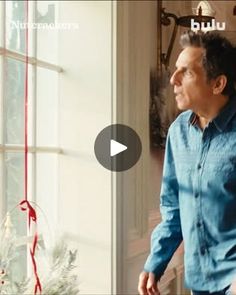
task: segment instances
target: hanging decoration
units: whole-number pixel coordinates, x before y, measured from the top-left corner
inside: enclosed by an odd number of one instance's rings
[[[236,13],[236,4],[233,9],[233,14],[235,17]]]
[[[29,31],[28,26],[26,26],[25,33],[25,64],[25,86],[24,109],[24,199],[19,205],[22,211],[26,211],[28,214],[28,229],[30,233],[31,227],[31,221],[35,223],[35,231],[33,239],[32,247],[30,249],[30,254],[32,262],[33,270],[35,278],[35,282],[34,295],[39,291],[41,295],[42,288],[37,269],[37,265],[35,257],[35,253],[38,240],[37,227],[37,217],[35,209],[31,206],[28,200],[28,78],[29,60],[28,62],[29,56]],[[27,0],[25,2],[25,20],[28,25],[29,19],[29,4]]]
[[[150,141],[151,147],[164,149],[165,147],[166,139],[169,126],[165,120],[162,115],[166,104],[163,93],[165,82],[163,78],[164,76],[161,78],[156,71],[152,71],[150,74],[150,106],[149,110],[150,132]]]

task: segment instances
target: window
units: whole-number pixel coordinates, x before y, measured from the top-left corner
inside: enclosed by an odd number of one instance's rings
[[[58,78],[61,68],[57,65],[58,61],[58,31],[47,25],[55,24],[58,16],[58,9],[59,1],[28,1],[29,8],[28,39],[29,64],[28,69],[28,142],[29,146],[28,163],[28,200],[36,203],[39,230],[46,234],[55,226],[57,215],[57,189],[58,183],[57,179],[59,146],[58,129]],[[16,236],[24,236],[27,232],[26,215],[16,207],[24,197],[24,114],[25,78],[26,64],[25,60],[26,48],[26,1],[0,1],[1,22],[0,27],[0,203],[1,221],[9,211]],[[21,274],[22,268],[27,269],[26,249],[22,246],[21,265]],[[41,28],[33,25],[42,24]]]

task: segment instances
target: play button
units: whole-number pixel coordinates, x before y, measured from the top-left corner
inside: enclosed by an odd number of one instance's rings
[[[124,145],[114,140],[111,140],[110,143],[110,156],[114,156],[122,152],[127,149],[127,146]]]
[[[105,128],[100,132],[96,138],[94,148],[95,154],[97,159],[102,166],[112,171],[124,171],[129,169],[138,162],[141,153],[142,147],[140,139],[136,132],[131,128],[125,125],[118,124],[114,124],[109,126]]]

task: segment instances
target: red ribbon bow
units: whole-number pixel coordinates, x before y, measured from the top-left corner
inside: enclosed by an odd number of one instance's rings
[[[33,246],[31,250],[30,248],[30,253],[32,261],[34,273],[36,281],[35,285],[34,294],[37,294],[38,289],[39,290],[41,294],[42,290],[42,289],[39,277],[37,271],[37,267],[35,257],[35,252],[38,240],[38,237],[37,230],[34,235],[33,244]],[[28,209],[28,224],[30,230],[31,220],[37,224],[37,217],[35,209],[31,206],[28,200],[22,200],[19,205],[22,211],[27,211]]]
[[[22,211],[26,211],[28,208],[29,213],[28,211],[28,225],[30,229],[31,221],[31,220],[36,223],[37,219],[36,212],[34,208],[32,207],[28,201],[29,200],[24,200],[22,201],[21,201],[19,205],[20,205]],[[26,205],[26,207],[23,206]]]

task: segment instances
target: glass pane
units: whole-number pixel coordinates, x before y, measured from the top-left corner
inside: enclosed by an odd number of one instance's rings
[[[16,207],[19,203],[24,197],[24,153],[6,153],[5,160],[5,172],[6,170],[5,177],[6,196],[7,204],[7,212],[12,212],[11,217],[13,225],[17,234],[21,235],[26,233],[26,226],[25,228],[26,223],[21,224],[18,219],[23,213]]]
[[[1,21],[0,26],[0,46],[3,47],[4,41],[4,28],[3,24],[4,20],[4,1],[0,1],[0,23]]]
[[[58,52],[57,48],[58,40],[58,29],[56,29],[57,19],[57,15],[58,1],[37,1],[37,6],[36,21],[38,25],[37,36],[37,58],[54,64],[58,64]]]
[[[57,191],[58,193],[58,155],[52,154],[41,153],[36,156],[36,180],[37,186],[36,191],[37,205],[41,208],[38,212],[38,225],[39,233],[42,233],[43,237],[46,242],[51,242],[52,234],[56,227],[57,208],[58,198]],[[46,241],[45,239],[50,239]]]
[[[26,12],[25,1],[5,1],[6,13],[6,47],[11,50],[16,51],[23,53],[25,52],[25,29],[21,28],[20,29],[20,24],[24,24],[26,21],[25,16],[26,18],[25,10]]]
[[[32,9],[34,1],[28,1],[29,9],[28,24],[26,17],[26,5],[27,1],[5,1],[6,23],[6,35],[5,40],[7,49],[21,53],[25,55],[26,45],[26,30],[28,27],[28,45],[29,55],[32,55],[32,43],[33,37],[32,39],[33,30],[30,25],[32,22],[33,13],[33,9]]]
[[[6,58],[6,71],[5,82],[6,80],[5,89],[5,97],[4,106],[5,124],[6,128],[5,133],[5,143],[10,144],[24,144],[24,114],[25,92],[25,64],[19,61],[8,58]],[[29,143],[30,145],[32,141],[32,90],[32,67],[33,66],[29,65],[28,77],[28,111],[29,117],[28,121]]]
[[[5,187],[6,210],[9,214],[10,219],[12,226],[10,229],[10,235],[15,236],[17,243],[17,252],[18,254],[16,258],[13,262],[11,275],[13,276],[16,281],[21,280],[27,273],[27,268],[30,273],[32,267],[31,262],[29,265],[29,253],[26,246],[27,242],[27,231],[29,235],[28,222],[28,211],[22,211],[19,206],[20,201],[25,200],[24,189],[24,181],[25,183],[24,174],[25,169],[24,166],[24,153],[7,152],[5,155],[5,176],[4,180],[5,182],[4,189]],[[32,167],[33,159],[32,154],[28,154],[28,199],[31,200],[33,196],[32,193],[32,179],[33,171]],[[36,206],[32,203],[34,208],[37,210]],[[26,267],[30,265],[29,269]]]
[[[31,146],[33,145],[33,140],[35,136],[35,125],[34,127],[35,115],[34,113],[35,109],[35,103],[34,99],[35,93],[35,67],[29,64],[28,67],[28,127],[28,145]]]
[[[24,106],[25,84],[25,64],[19,61],[14,60],[6,57],[6,74],[5,81],[6,79],[5,90],[5,100],[4,104],[5,110],[5,121],[6,127],[5,138],[5,142],[11,144],[24,144]]]
[[[3,155],[4,154],[0,153],[0,201],[1,199],[0,204],[0,223],[2,223],[2,221],[5,216],[5,206],[6,208],[5,199],[3,197],[3,164],[4,166],[3,161]]]
[[[58,73],[46,69],[38,68],[37,71],[37,104],[36,108],[37,112],[37,130],[36,141],[38,146],[58,146]]]
[[[23,63],[12,59],[6,58],[6,70],[7,76],[6,74],[5,105],[5,122],[6,126],[5,135],[5,142],[13,144],[23,144],[24,140],[24,85],[25,71],[25,67]]]
[[[11,229],[10,234],[16,236],[18,241],[27,234],[27,213],[21,211],[18,205],[21,200],[23,200],[24,196],[24,153],[6,153],[5,160],[5,192],[6,196],[7,212],[9,212],[9,217],[11,222],[13,226]],[[27,252],[25,246],[18,247],[19,255],[13,262],[11,270],[12,274],[15,278],[22,278],[22,276],[26,274],[27,264]]]
[[[3,114],[3,83],[1,82],[5,81],[3,79],[4,75],[3,66],[3,56],[0,55],[0,144],[4,143],[3,142],[2,126],[3,122],[4,115]]]

